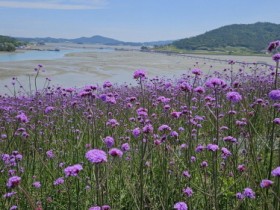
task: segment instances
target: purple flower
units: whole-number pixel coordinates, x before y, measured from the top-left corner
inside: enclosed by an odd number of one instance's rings
[[[231,136],[226,136],[228,137],[224,137],[223,140],[226,142],[231,142],[236,143],[237,142],[236,138],[235,138]]]
[[[226,148],[224,147],[221,148],[222,155],[221,155],[223,159],[225,159],[233,154]]]
[[[157,129],[160,131],[171,131],[171,128],[167,125],[162,125]]]
[[[217,151],[219,148],[219,146],[215,144],[208,144],[207,147],[208,150],[211,151]]]
[[[276,62],[278,62],[280,59],[280,53],[276,53],[278,54],[273,55],[272,59]]]
[[[269,94],[270,99],[275,100],[280,100],[280,90],[272,90]]]
[[[183,176],[186,177],[190,178],[191,176],[187,170],[185,171],[183,171]]]
[[[107,162],[107,155],[103,150],[95,149],[91,149],[93,150],[89,150],[86,154],[85,156],[91,163],[95,163],[98,164],[103,162]]]
[[[132,133],[134,137],[138,137],[141,133],[141,129],[138,127],[134,129],[133,129]]]
[[[195,88],[194,91],[195,92],[199,93],[200,94],[205,93],[205,89],[203,87],[199,86]]]
[[[21,178],[22,177],[14,176],[12,178],[11,176],[8,180],[7,184],[5,185],[9,188],[11,188],[15,187],[20,184]]]
[[[110,125],[111,127],[115,127],[119,125],[118,121],[115,119],[109,119],[107,123],[106,124],[106,125]]]
[[[202,152],[205,148],[206,147],[202,145],[198,145],[195,150],[197,152]]]
[[[242,165],[238,165],[238,168],[237,166],[238,171],[243,172],[244,172],[246,168],[244,164],[240,164]]]
[[[260,184],[261,188],[268,188],[272,186],[273,182],[273,181],[265,179],[263,180],[262,180]]]
[[[272,176],[276,177],[274,176],[280,177],[280,166],[278,167],[271,171],[273,172],[271,172]]]
[[[94,207],[91,207],[87,210],[102,210],[100,206],[92,206]]]
[[[38,181],[37,181],[32,184],[35,188],[40,188],[41,187],[41,183]]]
[[[139,79],[139,78],[143,79],[141,78],[146,78],[146,72],[143,70],[139,69],[135,71],[133,75],[134,80],[135,79]]]
[[[28,118],[27,117],[24,113],[20,113],[20,114],[16,116],[16,120],[17,118],[20,122],[24,123],[27,123],[28,122]]]
[[[110,136],[108,136],[102,141],[106,144],[107,148],[111,148],[114,144],[114,138]]]
[[[179,210],[188,210],[188,207],[186,203],[184,202],[178,202],[174,205],[174,209]]]
[[[268,48],[266,49],[270,52],[272,52],[272,50],[276,50],[280,45],[280,41],[277,40],[277,41],[270,42]]]
[[[144,133],[152,133],[153,131],[153,126],[150,124],[148,124],[144,126],[142,130],[143,130]]]
[[[113,148],[109,150],[109,154],[114,157],[122,157],[123,153],[122,151],[116,148]]]
[[[180,88],[183,92],[184,91],[190,92],[192,89],[192,88],[187,82],[183,82],[180,84]]]
[[[177,119],[178,118],[181,116],[182,112],[173,112],[172,111],[171,116]]]
[[[208,167],[208,165],[207,161],[204,161],[200,164],[202,168]]]
[[[60,185],[64,183],[64,179],[65,178],[61,177],[57,179],[52,183],[55,185]]]
[[[243,200],[244,199],[244,195],[242,193],[238,192],[237,194],[236,192],[236,198],[240,200]]]
[[[53,154],[53,150],[50,150],[46,152],[47,157],[51,159],[55,157],[54,152]]]
[[[243,195],[246,197],[253,199],[255,198],[255,192],[250,188],[245,188],[243,192]]]
[[[103,210],[110,210],[112,208],[108,205],[104,205],[100,208]]]
[[[192,73],[196,75],[201,75],[202,73],[202,71],[200,69],[196,68],[192,70]]]
[[[229,92],[226,94],[226,98],[230,101],[234,103],[237,103],[241,101],[242,100],[242,96],[237,92]]]
[[[183,193],[188,197],[191,197],[193,193],[192,189],[190,187],[186,187],[188,188],[183,189]]]
[[[112,86],[111,82],[107,81],[106,80],[103,84],[103,88],[110,88]]]
[[[273,121],[274,123],[280,125],[280,118],[275,118]]]
[[[66,177],[73,176],[77,176],[80,171],[84,169],[83,168],[80,164],[74,164],[76,165],[66,167],[64,170],[65,175]]]
[[[3,195],[4,198],[9,198],[15,195],[16,194],[18,193],[13,191],[11,192],[9,192]]]
[[[15,210],[19,208],[15,205],[14,205],[8,210]]]
[[[127,143],[125,143],[121,145],[122,152],[123,150],[125,152],[130,150],[130,145]]]
[[[222,80],[218,78],[212,78],[207,81],[206,82],[206,86],[210,88],[223,87],[227,84]]]
[[[55,108],[51,106],[47,106],[49,107],[46,107],[45,112],[45,114],[47,114],[53,111],[54,109]]]

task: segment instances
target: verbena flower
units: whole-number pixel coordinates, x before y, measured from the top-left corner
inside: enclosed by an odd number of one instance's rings
[[[233,154],[226,148],[224,147],[221,148],[222,155],[221,155],[223,159],[225,159]]]
[[[248,198],[254,199],[255,197],[255,192],[250,188],[245,188],[243,192],[243,195]]]
[[[122,151],[116,148],[113,148],[109,150],[109,154],[114,157],[122,157],[123,153]]]
[[[183,189],[183,193],[188,197],[191,197],[193,193],[193,191],[190,187],[186,187],[188,188]]]
[[[277,49],[280,45],[280,41],[277,40],[277,41],[270,42],[268,48],[266,49],[270,52],[272,52],[272,51]]]
[[[114,144],[114,142],[115,142],[113,137],[109,136],[107,136],[104,140],[103,138],[103,142],[106,144],[107,148],[111,148]]]
[[[196,68],[192,70],[192,74],[199,75],[203,74],[202,73],[202,71],[200,69]]]
[[[135,71],[133,75],[134,80],[135,79],[139,79],[139,78],[143,79],[141,78],[146,78],[146,72],[143,70],[139,69]]]
[[[84,169],[83,168],[80,164],[74,164],[76,165],[66,167],[64,170],[65,175],[66,177],[73,176],[77,176],[80,171]]]
[[[276,177],[274,176],[280,177],[280,166],[278,167],[271,171],[273,172],[271,172],[272,176]]]
[[[21,113],[17,115],[16,118],[17,119],[21,122],[23,123],[27,123],[29,121],[27,117],[24,113]]]
[[[188,210],[188,207],[186,203],[184,202],[178,202],[174,205],[174,209],[179,210]]]
[[[269,95],[270,99],[277,101],[275,100],[280,100],[280,90],[273,90],[271,91],[270,91]]]
[[[265,179],[263,180],[262,180],[260,184],[261,188],[268,188],[272,186],[273,182],[273,181]]]
[[[18,193],[13,191],[11,192],[9,192],[3,195],[4,198],[8,198],[12,197],[16,194]]]
[[[276,53],[278,54],[273,55],[272,59],[276,62],[278,62],[280,59],[280,53]]]
[[[134,129],[133,129],[132,133],[134,137],[138,137],[141,133],[141,129],[138,127]]]
[[[237,193],[236,194],[236,198],[240,200],[244,199],[245,196],[241,193],[239,192]]]
[[[158,129],[160,131],[171,131],[171,128],[167,125],[163,124],[165,125],[161,125]]]
[[[5,185],[9,188],[13,188],[19,185],[21,180],[21,177],[15,176],[9,178],[7,184]]]
[[[241,101],[242,100],[242,96],[237,92],[229,92],[226,94],[226,98],[230,101],[234,103],[237,103]]]
[[[35,188],[40,188],[41,187],[41,183],[38,181],[37,181],[32,184]]]
[[[190,178],[192,176],[188,173],[190,172],[186,170],[187,171],[183,171],[183,173],[182,173],[184,177],[186,177]]]
[[[274,123],[280,125],[280,118],[275,118],[273,121]]]
[[[217,151],[219,148],[219,146],[215,144],[208,144],[207,147],[208,150],[211,151]]]
[[[55,157],[54,152],[53,154],[53,150],[50,150],[46,152],[47,157],[51,159]]]
[[[212,78],[207,81],[206,82],[206,86],[210,88],[223,87],[227,84],[221,79],[217,78]]]
[[[130,150],[130,145],[127,143],[125,143],[121,145],[122,152],[123,150],[125,152]]]
[[[85,156],[87,160],[88,160],[92,163],[98,164],[103,162],[107,162],[107,154],[102,150],[96,149],[92,149],[92,150],[87,151]]]
[[[55,185],[62,185],[64,183],[64,179],[65,178],[61,177],[57,179],[52,183]]]

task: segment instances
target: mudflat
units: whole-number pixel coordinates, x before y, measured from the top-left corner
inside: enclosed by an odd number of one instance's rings
[[[51,60],[40,60],[9,62],[0,62],[0,82],[1,86],[11,83],[11,77],[17,77],[24,85],[28,80],[29,76],[35,76],[34,68],[39,64],[43,65],[45,71],[40,74],[41,84],[46,77],[51,79],[54,85],[58,84],[65,87],[80,87],[89,84],[101,83],[108,80],[114,83],[133,83],[132,74],[137,69],[143,69],[147,71],[149,78],[157,76],[173,77],[186,73],[195,67],[199,68],[206,73],[217,70],[220,71],[231,66],[227,64],[227,60],[231,60],[250,63],[259,62],[275,65],[270,57],[248,56],[207,55],[195,55],[196,58],[178,55],[171,55],[158,53],[142,52],[134,48],[126,48],[119,50],[105,52],[80,52],[67,54],[62,58]],[[74,45],[64,45],[65,48],[77,48],[80,46]],[[239,69],[241,64],[234,65],[235,70]],[[89,48],[92,46],[85,46]]]

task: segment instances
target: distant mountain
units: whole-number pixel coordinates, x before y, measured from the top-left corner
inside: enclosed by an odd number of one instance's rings
[[[110,38],[105,37],[98,35],[90,37],[89,38],[87,37],[83,37],[70,40],[70,41],[75,43],[92,44],[97,44],[114,45],[119,45],[123,43],[122,41],[117,40]]]
[[[99,35],[95,35],[97,36],[87,37],[82,37],[74,39],[54,38],[49,37],[43,38],[23,38],[19,37],[16,39],[27,42],[47,43],[63,43],[67,42],[83,44],[94,44],[113,45],[123,45],[142,46],[147,46],[160,45],[164,45],[172,43],[173,41],[170,40],[166,41],[143,42],[127,42],[121,41],[114,39],[106,37],[101,36]]]
[[[254,24],[236,24],[225,26],[219,28],[194,37],[182,39],[174,42],[171,44],[180,49],[193,50],[212,50],[216,48],[235,47],[239,47],[246,48],[250,50],[255,52],[259,52],[266,49],[267,45],[272,41],[280,39],[280,24],[258,22]]]

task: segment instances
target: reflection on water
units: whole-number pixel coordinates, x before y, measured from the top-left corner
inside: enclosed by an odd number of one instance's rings
[[[12,62],[21,61],[40,60],[52,60],[62,58],[67,54],[69,53],[86,52],[111,52],[115,49],[107,48],[98,49],[100,48],[97,49],[71,49],[56,51],[49,51],[47,50],[43,51],[31,50],[19,52],[4,53],[0,54],[0,62]]]

